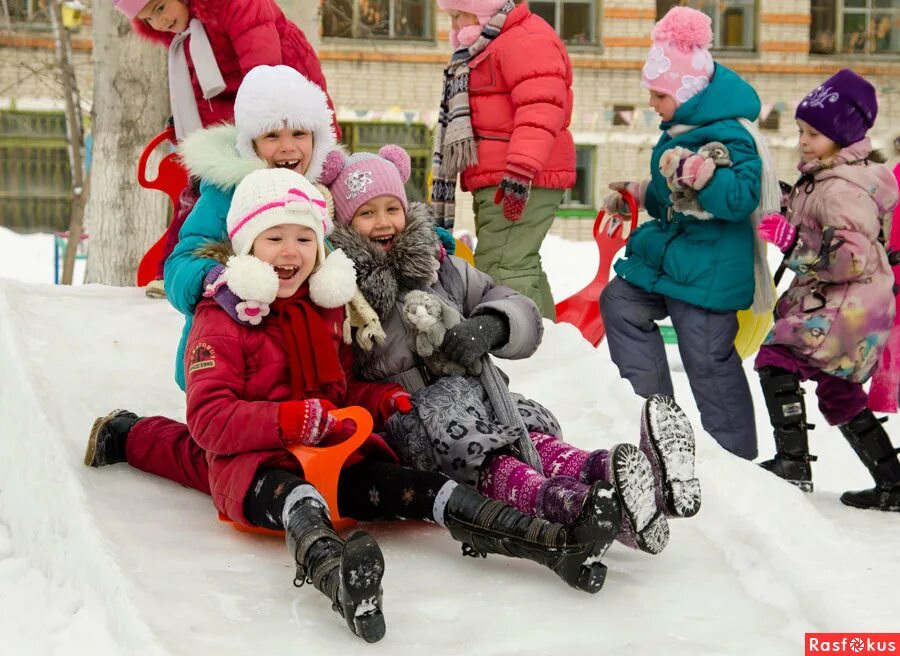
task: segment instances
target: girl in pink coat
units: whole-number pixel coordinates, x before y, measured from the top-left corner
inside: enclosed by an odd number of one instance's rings
[[[773,427],[777,454],[761,466],[807,491],[812,491],[808,432],[801,380],[816,380],[820,409],[830,425],[837,425],[877,483],[873,489],[842,494],[841,502],[854,507],[900,511],[900,462],[885,430],[867,406],[867,395],[863,387],[877,363],[895,319],[894,280],[884,245],[887,220],[898,201],[897,183],[866,136],[878,112],[874,86],[849,69],[843,69],[808,94],[797,108],[801,177],[791,192],[786,216],[776,213],[763,218],[758,233],[785,253],[785,265],[797,274],[787,291],[778,301],[775,311],[775,324],[755,360]]]

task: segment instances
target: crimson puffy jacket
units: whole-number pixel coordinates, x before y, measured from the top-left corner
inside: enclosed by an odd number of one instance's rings
[[[565,47],[552,27],[522,3],[514,8],[497,38],[470,62],[469,95],[472,123],[478,146],[478,163],[465,169],[461,181],[462,189],[470,191],[499,184],[507,169],[533,175],[534,186],[561,189],[571,188],[575,182],[575,147],[569,128],[573,104],[573,70]]]
[[[327,92],[326,82],[317,55],[302,31],[285,16],[274,0],[186,0],[192,18],[197,18],[203,23],[213,52],[226,86],[223,92],[208,100],[204,99],[190,56],[190,37],[185,44],[192,84],[202,124],[206,127],[221,122],[232,122],[235,95],[246,73],[256,66],[284,64],[296,70]],[[135,31],[144,38],[169,46],[175,34],[157,31],[136,18],[132,23]],[[334,107],[329,96],[329,106]],[[338,139],[340,133],[335,123]]]
[[[291,400],[290,377],[281,329],[277,321],[266,320],[258,326],[247,326],[237,323],[211,299],[206,299],[197,306],[185,356],[187,407],[187,422],[191,436],[207,453],[211,491],[216,508],[234,521],[248,524],[243,512],[243,501],[258,471],[263,468],[277,468],[302,473],[299,463],[283,446],[279,421],[279,402]],[[379,400],[386,391],[396,389],[394,384],[361,382],[347,376],[343,382],[311,397],[330,400],[337,407],[360,405],[371,412],[377,425],[387,419],[378,415]],[[352,372],[352,352],[342,341],[343,308],[320,311],[325,321],[333,327],[333,344],[340,352],[344,372]],[[370,456],[396,461],[396,456],[378,435],[373,434],[348,464]]]

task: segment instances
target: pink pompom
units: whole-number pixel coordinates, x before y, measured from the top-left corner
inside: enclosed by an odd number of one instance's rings
[[[681,51],[688,52],[694,49],[705,49],[710,47],[712,40],[711,19],[704,13],[698,10],[682,6],[678,6],[671,9],[657,24],[653,30],[651,35],[654,42],[674,44]]]
[[[329,187],[338,177],[346,165],[346,158],[340,150],[336,149],[329,152],[323,164],[322,172],[319,177],[319,182]]]
[[[408,180],[411,172],[411,160],[409,154],[400,146],[389,144],[381,148],[378,153],[381,157],[393,163],[398,170],[401,179],[404,183]]]

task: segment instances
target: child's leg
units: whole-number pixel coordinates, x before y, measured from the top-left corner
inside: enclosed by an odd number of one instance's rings
[[[168,479],[210,495],[207,462],[205,452],[191,437],[186,424],[161,416],[140,418],[128,411],[117,410],[94,421],[85,455],[85,465],[97,467],[126,461],[135,468]]]
[[[655,322],[666,317],[668,313],[663,296],[649,293],[616,276],[606,286],[600,298],[600,302],[610,354],[622,377],[629,381],[638,395],[647,398],[655,394],[674,395],[663,339]]]
[[[828,423],[833,426],[848,423],[867,408],[868,397],[862,385],[845,379],[823,373],[815,374],[811,379],[817,382],[816,392],[819,408]]]
[[[371,643],[384,637],[385,627],[382,611],[381,581],[384,571],[384,562],[380,549],[372,537],[361,531],[354,531],[345,542],[336,534],[329,518],[326,502],[314,487],[296,474],[282,470],[270,469],[258,471],[243,505],[244,515],[251,524],[267,528],[285,530],[287,545],[297,567],[294,583],[297,588],[309,581],[330,600],[334,609],[344,617],[353,633]]]
[[[475,253],[475,262],[478,269],[490,275],[497,284],[505,285],[534,300],[543,317],[555,320],[555,305],[546,275],[542,268],[539,249],[553,222],[564,192],[561,190],[533,187],[521,219],[514,222],[509,221],[502,215],[502,205],[495,205],[494,200],[497,186],[480,189],[474,192],[473,199],[478,243]]]
[[[665,299],[678,339],[678,346],[694,397],[701,414],[702,425],[723,448],[743,458],[752,459],[757,456],[757,439],[751,394],[741,361],[734,347],[738,324],[735,312],[715,312],[670,298]]]

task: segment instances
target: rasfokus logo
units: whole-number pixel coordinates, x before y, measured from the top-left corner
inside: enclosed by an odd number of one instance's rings
[[[806,633],[805,638],[805,656],[817,654],[827,654],[831,656],[876,656],[896,654],[900,656],[900,633]]]

